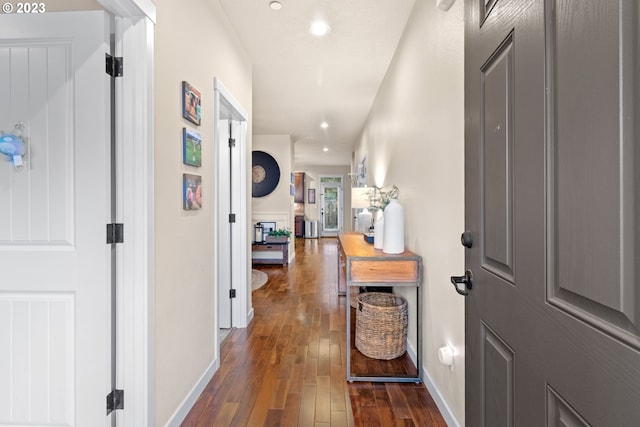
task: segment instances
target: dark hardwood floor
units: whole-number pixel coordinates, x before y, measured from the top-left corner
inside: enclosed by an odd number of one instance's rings
[[[337,240],[332,238],[319,239],[297,239],[295,261],[287,267],[262,265],[255,267],[267,273],[270,279],[263,287],[253,292],[254,319],[246,329],[233,329],[222,345],[220,367],[181,426],[335,426],[423,426],[446,427],[445,422],[423,384],[347,382],[345,370],[345,307],[350,308],[344,297],[337,297]],[[388,362],[370,360],[354,351],[352,361],[354,370],[366,369],[371,373],[401,372],[414,368],[407,356]]]

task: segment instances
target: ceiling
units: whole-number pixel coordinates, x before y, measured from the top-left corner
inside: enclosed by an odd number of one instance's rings
[[[279,0],[283,7],[279,10],[272,10],[269,6],[270,0],[219,0],[253,63],[253,134],[290,134],[295,143],[294,162],[296,167],[303,165],[350,165],[354,145],[362,129],[416,0]],[[309,31],[310,23],[317,19],[324,19],[330,26],[330,32],[324,37],[312,36]],[[329,126],[325,130],[319,126],[324,120]]]

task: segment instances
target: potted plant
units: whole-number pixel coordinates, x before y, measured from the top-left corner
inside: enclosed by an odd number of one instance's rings
[[[291,235],[290,231],[286,229],[276,229],[270,231],[266,237],[266,243],[286,243]]]
[[[367,194],[369,201],[370,205],[369,209],[374,211],[379,210],[383,211],[392,199],[397,199],[399,194],[399,189],[395,184],[390,186],[384,187],[373,186]]]

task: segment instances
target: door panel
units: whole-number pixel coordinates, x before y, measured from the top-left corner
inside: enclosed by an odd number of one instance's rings
[[[547,427],[592,427],[554,390],[551,387],[547,386],[547,406],[548,410],[547,423]]]
[[[64,425],[73,419],[73,400],[72,393],[74,389],[73,348],[75,347],[74,336],[75,300],[72,294],[15,294],[1,293],[0,298],[0,342],[9,344],[0,356],[0,378],[7,380],[0,389],[0,415],[3,425]],[[5,414],[11,414],[11,424]],[[29,325],[26,331],[24,325]]]
[[[483,131],[482,148],[483,167],[482,182],[483,231],[484,241],[483,267],[513,283],[513,159],[512,155],[513,147],[512,129],[513,93],[513,42],[510,36],[490,58],[482,69],[482,107],[481,114]]]
[[[551,303],[596,326],[607,324],[621,330],[613,333],[638,349],[640,342],[636,339],[640,324],[640,296],[637,291],[634,257],[635,237],[634,192],[637,174],[634,170],[634,121],[629,119],[637,115],[638,99],[632,90],[623,90],[623,84],[634,86],[635,53],[631,51],[619,58],[619,46],[633,46],[637,37],[637,22],[619,19],[624,12],[616,3],[592,1],[590,7],[598,12],[586,15],[584,5],[565,1],[547,9],[547,78],[550,94],[547,104],[549,122],[556,124],[549,132],[549,187],[547,203],[549,207],[549,297]],[[575,46],[572,42],[578,36],[587,40],[588,44]],[[575,20],[580,26],[569,28]],[[619,75],[627,76],[621,82]]]
[[[73,159],[73,153],[63,145],[71,135],[70,119],[72,115],[71,90],[69,82],[72,78],[72,71],[69,66],[72,44],[62,43],[40,48],[41,40],[35,40],[28,46],[9,46],[5,43],[0,44],[0,66],[3,76],[10,76],[0,83],[0,99],[12,100],[0,107],[3,119],[1,129],[12,133],[16,124],[22,123],[27,126],[30,167],[25,167],[22,173],[12,168],[3,155],[0,171],[0,187],[8,198],[0,206],[0,244],[49,246],[68,246],[72,244],[73,238],[70,226],[73,222],[73,183],[70,179],[70,169]]]
[[[486,325],[482,324],[483,362],[482,366],[483,378],[482,396],[484,411],[484,426],[507,427],[514,427],[514,409],[515,355],[512,349]]]
[[[3,275],[0,286],[0,425],[34,425],[97,426],[110,424],[111,418],[106,416],[105,398],[111,387],[111,249],[106,243],[106,225],[110,216],[110,145],[109,101],[110,78],[105,72],[105,54],[108,50],[110,20],[104,12],[72,12],[36,15],[0,15],[3,37],[0,41],[0,100],[0,129],[12,132],[15,124],[22,123],[27,149],[23,167],[15,168],[3,155],[0,161],[0,254]]]
[[[466,250],[466,265],[473,273],[474,283],[466,302],[466,427],[505,425],[524,427],[555,426],[640,426],[640,344],[638,320],[640,306],[639,243],[640,184],[638,131],[640,92],[638,28],[639,8],[637,1],[522,0],[502,1],[466,0],[465,5],[465,157],[466,227],[474,236],[473,246]]]

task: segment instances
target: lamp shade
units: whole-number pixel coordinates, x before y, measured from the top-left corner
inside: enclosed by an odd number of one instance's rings
[[[369,192],[372,188],[364,187],[355,187],[351,189],[351,209],[361,209],[370,207]]]

